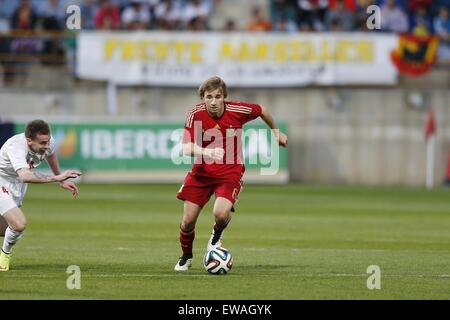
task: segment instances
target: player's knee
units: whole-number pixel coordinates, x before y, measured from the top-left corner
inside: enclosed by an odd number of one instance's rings
[[[181,224],[181,229],[182,231],[187,233],[193,231],[195,227],[195,221],[193,221],[183,220]]]
[[[229,211],[221,210],[214,210],[214,212],[215,222],[221,225],[226,225],[229,220]]]
[[[27,222],[26,223],[26,219],[17,219],[10,224],[10,228],[14,230],[15,231],[19,232],[23,232],[25,230]]]

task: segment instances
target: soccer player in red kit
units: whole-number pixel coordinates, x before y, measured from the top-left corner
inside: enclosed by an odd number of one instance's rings
[[[243,157],[241,148],[242,128],[245,123],[260,117],[272,130],[280,145],[287,147],[287,136],[280,132],[274,120],[268,111],[260,105],[241,102],[224,101],[227,96],[227,88],[225,83],[220,77],[213,77],[206,80],[199,88],[199,95],[203,102],[197,105],[188,113],[184,127],[183,146],[183,154],[196,157],[192,169],[187,175],[176,197],[184,202],[184,211],[180,229],[180,238],[181,248],[183,253],[174,269],[178,271],[187,271],[191,265],[193,255],[192,253],[196,221],[203,207],[214,193],[216,198],[213,209],[215,221],[212,233],[207,245],[207,250],[222,246],[221,240],[223,231],[230,222],[235,203],[242,187],[242,179],[244,172]]]

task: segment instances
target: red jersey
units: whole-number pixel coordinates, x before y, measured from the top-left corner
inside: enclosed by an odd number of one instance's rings
[[[121,20],[119,7],[115,6],[113,6],[107,9],[100,9],[97,13],[94,19],[96,29],[118,29],[120,26]]]
[[[197,105],[188,113],[185,124],[184,129],[183,143],[187,143],[192,142],[204,148],[215,148],[219,147],[224,149],[225,153],[222,161],[216,162],[206,157],[196,157],[192,169],[192,174],[200,176],[206,176],[214,178],[224,178],[234,180],[240,180],[245,170],[243,162],[242,139],[242,132],[244,124],[260,116],[262,111],[261,106],[257,104],[252,104],[241,102],[232,102],[224,101],[224,112],[220,118],[212,118],[207,111],[204,103]]]

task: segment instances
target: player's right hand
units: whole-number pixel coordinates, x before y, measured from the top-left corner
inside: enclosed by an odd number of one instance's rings
[[[288,143],[288,139],[286,135],[284,133],[280,132],[279,133],[279,134],[277,138],[280,146],[287,147]]]
[[[210,149],[206,148],[204,150],[204,154],[214,160],[219,161],[223,159],[225,152],[223,148],[214,148]]]
[[[288,139],[286,134],[282,133],[279,129],[273,129],[272,131],[280,146],[287,147],[288,143]]]

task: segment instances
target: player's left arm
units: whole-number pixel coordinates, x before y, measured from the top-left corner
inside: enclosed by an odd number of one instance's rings
[[[59,162],[55,151],[53,154],[49,155],[46,159],[52,171],[55,175],[57,175],[61,174],[61,172]],[[63,181],[59,183],[62,188],[70,191],[74,197],[77,197],[79,193],[78,186],[77,188],[76,184],[70,181]]]
[[[272,129],[272,131],[277,139],[280,146],[287,147],[288,143],[288,139],[286,135],[280,131],[274,119],[268,110],[263,106],[261,106],[261,114],[260,116],[265,123]]]

